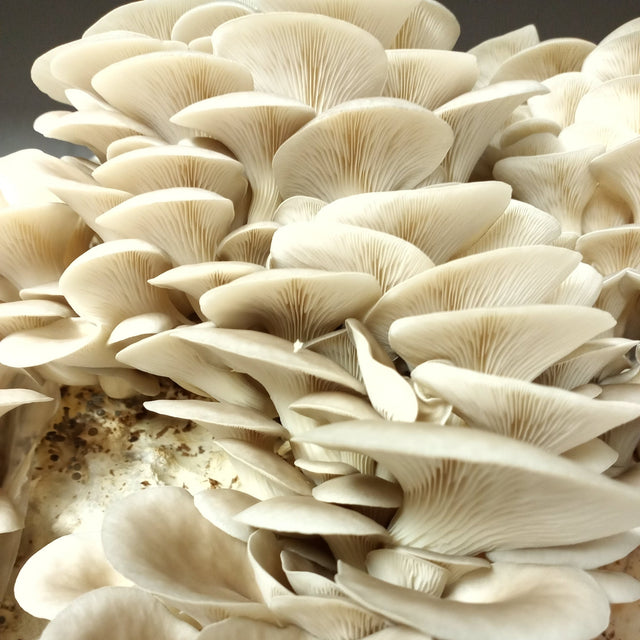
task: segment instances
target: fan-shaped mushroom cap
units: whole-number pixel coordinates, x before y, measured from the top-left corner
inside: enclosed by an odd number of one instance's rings
[[[452,12],[436,0],[422,0],[413,10],[396,35],[392,48],[397,49],[452,49],[460,34],[460,25]]]
[[[327,357],[335,362],[357,379],[361,381],[362,377],[360,372],[355,348],[349,337],[346,329],[338,329],[338,330],[302,344],[304,348]]]
[[[214,1],[209,0],[206,4],[201,4],[190,9],[181,15],[174,23],[171,34],[171,39],[189,44],[194,40],[201,37],[210,37],[215,28],[227,21],[252,13],[251,9],[238,2]]]
[[[594,231],[614,227],[618,227],[629,224],[633,221],[633,214],[627,203],[622,200],[617,193],[615,195],[599,184],[591,199],[587,204],[583,213],[582,230],[584,234]]]
[[[14,285],[18,290],[57,281],[60,275],[71,261],[87,249],[91,234],[71,208],[64,203],[46,203],[38,206],[8,207],[0,209],[0,273]]]
[[[557,285],[577,266],[580,256],[574,252],[554,247],[532,245],[525,247],[508,247],[466,257],[443,264],[417,275],[389,290],[366,316],[365,323],[383,345],[388,344],[387,331],[393,321],[407,316],[444,311],[451,311],[479,307],[512,306],[542,302]]]
[[[135,588],[121,587],[103,587],[84,594],[75,599],[69,606],[59,613],[53,621],[48,624],[41,636],[42,640],[63,640],[71,634],[90,640],[97,640],[104,638],[105,630],[122,640],[196,640],[198,632],[193,626],[171,614],[159,600],[150,594]]]
[[[350,419],[370,419],[379,417],[367,400],[342,392],[335,391],[331,392],[318,392],[309,394],[291,403],[290,408],[301,414],[313,419],[320,423],[325,423]]]
[[[188,420],[206,428],[216,438],[234,438],[240,440],[245,440],[265,446],[271,446],[276,440],[286,438],[288,434],[284,428],[276,422],[268,418],[262,413],[253,409],[223,402],[211,402],[200,400],[155,400],[144,403],[145,408],[151,411],[179,419]]]
[[[261,271],[239,278],[205,293],[199,302],[204,313],[216,326],[244,329],[248,328],[262,330],[290,341],[305,341],[324,334],[339,327],[347,317],[361,317],[379,298],[380,290],[374,278],[368,274],[324,271],[308,269],[276,269]]]
[[[377,0],[365,2],[361,0],[314,0],[310,2],[306,0],[257,0],[257,6],[261,11],[270,12],[278,11],[301,12],[325,15],[334,18],[349,22],[374,35],[384,46],[389,46],[403,24],[421,0],[403,0],[392,7],[384,0]]]
[[[607,125],[621,126],[631,130],[636,134],[640,134],[640,115],[638,115],[637,104],[640,97],[640,75],[630,75],[608,81],[593,89],[582,98],[576,110],[575,123],[586,122],[601,123]]]
[[[484,41],[468,51],[477,58],[478,63],[479,75],[476,87],[486,86],[501,64],[517,53],[539,43],[539,37],[535,26],[531,24]]]
[[[138,341],[118,352],[117,357],[118,361],[141,370],[157,375],[169,377],[181,386],[197,394],[211,397],[218,400],[258,410],[269,416],[274,416],[273,406],[263,391],[242,374],[230,370],[218,360],[210,358],[202,349],[178,340],[167,331]]]
[[[115,140],[108,146],[106,153],[107,160],[109,160],[124,153],[138,149],[152,147],[163,146],[168,143],[162,139],[156,136],[145,136],[135,135],[133,136],[129,136]]]
[[[298,222],[307,222],[312,220],[318,212],[326,203],[322,200],[306,196],[292,196],[281,203],[274,214],[274,221],[282,225]]]
[[[216,249],[222,238],[229,232],[234,216],[233,203],[228,199],[206,190],[183,187],[148,192],[131,198],[101,215],[95,222],[123,237],[136,238],[147,241],[165,252],[175,265],[198,263],[213,260]]]
[[[478,240],[461,253],[457,257],[488,251],[499,248],[541,244],[545,245],[550,244],[560,236],[561,228],[559,222],[551,215],[529,204],[512,199],[504,212],[487,230]]]
[[[205,490],[194,495],[194,503],[200,514],[225,533],[233,537],[246,542],[255,529],[251,527],[238,522],[233,518],[236,514],[258,502],[257,498],[237,490],[219,487]]]
[[[640,73],[640,30],[633,30],[611,39],[604,39],[585,59],[582,66],[582,72],[603,82],[616,78]]]
[[[270,266],[280,271],[284,268],[307,268],[343,272],[358,272],[370,274],[376,278],[383,292],[415,275],[433,267],[433,262],[419,249],[409,242],[388,233],[349,224],[327,222],[319,221],[294,223],[282,227],[275,232],[271,245]]]
[[[315,118],[287,140],[277,151],[273,160],[274,175],[282,196],[306,195],[320,198],[328,202],[351,194],[373,191],[385,191],[414,188],[436,168],[452,144],[453,135],[448,125],[426,109],[405,101],[392,98],[371,98],[351,101],[337,106]]]
[[[611,363],[623,359],[624,355],[637,345],[636,341],[619,338],[605,338],[586,342],[567,355],[560,359],[541,375],[536,382],[567,389],[573,389],[587,383],[593,379],[598,379]],[[629,366],[625,359],[624,369]]]
[[[503,82],[463,94],[438,107],[434,113],[450,125],[455,135],[455,139],[443,162],[447,181],[466,182],[478,160],[493,137],[517,106],[523,103],[532,96],[548,92],[544,86],[531,80],[516,80],[508,82]]]
[[[70,317],[73,311],[67,306],[50,300],[22,300],[0,304],[0,340],[15,332],[30,329],[49,324],[59,319]]]
[[[233,261],[255,263],[253,264],[264,266],[268,258],[272,237],[280,225],[274,222],[258,222],[244,225],[228,234],[220,243],[217,253],[217,259],[224,261]]]
[[[253,222],[272,219],[280,199],[271,168],[273,156],[282,143],[316,115],[314,109],[297,101],[258,92],[238,92],[219,96],[191,104],[171,118],[172,122],[203,131],[228,147],[243,165],[252,187],[252,201],[247,220]]]
[[[15,596],[21,607],[33,616],[51,620],[77,597],[92,590],[107,586],[129,586],[131,583],[116,572],[106,560],[99,539],[92,535],[66,535],[51,542],[30,557],[20,571],[15,584]]]
[[[494,564],[490,571],[475,572],[463,578],[444,599],[412,589],[389,584],[340,562],[336,582],[351,598],[372,608],[396,622],[410,626],[424,633],[449,640],[466,640],[471,637],[480,640],[492,640],[502,634],[515,640],[532,640],[542,637],[552,640],[579,640],[596,635],[606,627],[609,617],[609,609],[606,597],[594,579],[583,571],[568,567],[549,567]]]
[[[390,358],[365,327],[353,317],[344,321],[351,340],[355,345],[359,367],[368,396],[374,409],[386,419],[393,420],[413,421],[418,417],[419,407],[418,400],[409,382],[396,371]]]
[[[211,0],[144,0],[130,3],[117,7],[102,17],[83,33],[83,38],[95,34],[119,30],[125,30],[148,35],[152,37],[166,40],[170,39],[172,27],[182,14],[196,6],[210,2]]]
[[[359,194],[336,200],[322,208],[317,215],[317,221],[337,222],[369,228],[396,236],[415,245],[437,264],[445,262],[462,249],[479,238],[496,220],[500,220],[510,201],[511,190],[508,185],[494,181],[464,184],[435,185],[425,189],[404,190],[389,192]]]
[[[478,72],[476,60],[472,55],[465,53],[432,49],[393,49],[387,51],[388,64],[387,77],[382,95],[407,100],[429,109],[433,109],[461,94],[472,89],[477,78]]]
[[[636,528],[623,533],[568,546],[506,550],[496,550],[488,553],[486,557],[495,562],[506,562],[530,564],[555,565],[568,565],[585,569],[595,569],[620,559],[632,552],[640,543],[640,533]]]
[[[563,128],[573,124],[578,103],[588,92],[600,84],[598,81],[580,72],[566,72],[546,79],[541,83],[551,91],[547,94],[530,97],[528,104],[534,117],[548,118],[556,122]]]
[[[635,226],[624,226],[615,228],[598,230],[581,236],[576,244],[576,249],[583,254],[583,259],[594,267],[604,276],[608,276],[628,268],[634,268],[640,264],[640,228]]]
[[[143,314],[156,313],[164,315],[169,323],[175,325],[186,321],[169,300],[167,292],[147,284],[149,279],[167,270],[169,266],[163,253],[152,245],[139,240],[121,240],[98,245],[87,251],[70,265],[60,277],[60,288],[71,306],[82,317],[113,328],[123,321]]]
[[[102,69],[118,61],[135,56],[153,52],[186,49],[182,43],[169,40],[163,40],[127,31],[113,30],[74,41],[58,49],[52,51],[48,65],[51,75],[63,85],[77,88],[95,95],[91,82],[92,77]],[[46,62],[46,58],[35,62],[39,69]]]
[[[596,182],[589,169],[593,159],[602,153],[603,148],[598,146],[571,151],[566,151],[538,156],[516,157],[504,158],[496,163],[493,171],[496,178],[512,184],[514,191],[514,196],[546,211],[558,219],[561,224],[563,231],[581,233],[581,224],[583,211],[596,189]]]
[[[577,266],[571,274],[543,301],[548,304],[573,305],[577,305],[590,307],[595,304],[601,291],[603,283],[603,277],[598,271],[589,265],[581,262]]]
[[[504,155],[526,155],[512,152],[517,147],[526,143],[528,139],[534,136],[547,134],[555,138],[560,132],[562,128],[556,121],[548,118],[532,116],[512,123],[505,127],[500,137],[500,142],[501,150]],[[530,100],[536,98],[542,96],[534,96]]]
[[[236,62],[194,51],[168,51],[140,55],[114,63],[93,76],[92,85],[109,103],[127,115],[146,124],[169,142],[174,143],[189,134],[183,128],[169,122],[172,115],[191,104],[216,95],[237,91],[250,91],[253,87],[253,81],[248,70]]]
[[[46,137],[60,140],[87,147],[102,161],[106,159],[107,149],[112,142],[121,138],[136,135],[145,135],[150,136],[155,133],[152,129],[134,119],[114,111],[92,109],[74,112],[56,111],[46,113],[38,117],[34,123],[34,130]]]
[[[237,372],[247,373],[266,388],[277,409],[283,425],[294,435],[314,426],[315,422],[296,413],[290,409],[290,403],[311,392],[322,390],[345,390],[363,393],[364,389],[360,382],[350,376],[346,371],[329,359],[308,350],[296,350],[295,345],[281,338],[260,332],[234,329],[214,328],[204,325],[176,330],[172,334],[183,340],[199,344],[205,351]]]
[[[216,443],[229,457],[232,465],[239,476],[241,490],[261,500],[266,500],[277,496],[306,495],[311,495],[311,484],[302,472],[275,453],[268,451],[261,446],[236,439],[217,439]]]
[[[599,44],[601,45],[614,39],[625,35],[632,32],[640,30],[640,18],[633,18],[616,28],[608,34],[601,40]]]
[[[53,399],[36,391],[30,389],[12,388],[0,389],[0,417],[12,410],[22,405],[38,402],[49,402]]]
[[[196,264],[186,264],[169,270],[149,280],[149,283],[155,286],[172,290],[185,292],[193,308],[203,320],[206,319],[199,305],[199,299],[203,294],[213,288],[229,282],[243,276],[259,270],[263,267],[251,263],[228,261],[220,261],[216,262],[203,262]]]
[[[630,402],[611,402],[590,399],[579,394],[501,376],[495,376],[449,366],[438,362],[425,362],[413,372],[412,377],[422,388],[451,404],[456,412],[471,426],[489,430],[532,443],[555,453],[560,453],[584,443],[615,427],[640,416],[640,407]]]
[[[251,71],[257,91],[288,97],[309,105],[317,111],[323,111],[337,104],[357,98],[379,95],[385,82],[387,61],[382,45],[374,36],[351,24],[323,15],[278,12],[250,15],[227,22],[216,29],[211,38],[215,54],[243,64]]]
[[[93,184],[66,179],[53,179],[50,184],[51,192],[66,202],[84,221],[87,226],[95,231],[102,240],[107,241],[117,238],[108,230],[95,223],[95,219],[104,212],[130,198],[132,194],[118,189],[112,189],[101,186],[94,181]]]
[[[106,557],[115,569],[144,589],[162,596],[170,602],[178,603],[182,610],[206,621],[206,608],[238,607],[238,615],[260,607],[260,598],[247,557],[245,544],[220,530],[200,514],[187,491],[174,487],[154,487],[131,495],[113,504],[106,512],[102,530],[102,539]]]
[[[103,186],[125,190],[137,195],[150,191],[175,187],[191,187],[209,190],[228,198],[237,204],[242,198],[246,190],[247,184],[241,164],[225,155],[205,149],[180,145],[166,145],[166,146],[137,149],[117,156],[101,165],[94,172],[94,178]]]
[[[431,423],[408,423],[377,421],[359,421],[321,426],[300,436],[295,440],[331,448],[348,449],[372,456],[393,475],[403,489],[404,502],[387,530],[397,544],[420,547],[442,553],[471,555],[488,550],[577,543],[622,532],[637,525],[640,520],[640,497],[630,488],[588,471],[573,463],[526,443],[492,433],[461,427],[436,425]],[[607,518],[594,520],[592,516],[594,507]],[[587,491],[591,502],[586,507],[581,499]]]
[[[579,71],[585,58],[595,47],[594,43],[576,38],[557,38],[546,40],[520,51],[509,58],[500,66],[491,78],[491,83],[500,82],[510,80],[528,79],[541,81],[561,73]]]
[[[634,222],[640,222],[640,188],[637,183],[637,177],[640,170],[640,137],[635,138],[593,159],[590,165],[590,170],[594,176],[603,187],[619,196],[628,204],[633,214]]]
[[[611,327],[615,321],[609,314],[598,309],[557,305],[534,305],[515,307],[480,308],[400,318],[391,325],[389,336],[391,346],[410,366],[435,359],[443,359],[457,366],[487,373],[526,380],[532,380],[555,362],[590,339]]]

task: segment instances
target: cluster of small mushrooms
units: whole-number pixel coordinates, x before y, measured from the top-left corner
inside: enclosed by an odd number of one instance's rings
[[[451,12],[434,0],[142,0],[116,8],[89,28],[81,39],[55,48],[35,61],[32,73],[36,86],[69,108],[43,114],[34,125],[43,135],[87,146],[96,156],[91,160],[26,150],[0,159],[0,413],[6,412],[0,431],[0,592],[7,589],[28,507],[33,454],[45,431],[60,386],[92,386],[115,398],[147,396],[146,410],[198,425],[229,458],[239,481],[193,494],[180,486],[151,487],[114,500],[95,535],[67,533],[28,559],[14,584],[17,601],[30,615],[51,620],[40,639],[233,640],[591,640],[608,626],[611,605],[640,598],[640,583],[628,575],[598,568],[625,556],[640,544],[640,364],[636,357],[640,320],[640,19],[627,23],[597,44],[571,38],[540,41],[532,25],[485,42],[466,53],[452,52],[460,27]],[[183,399],[160,398],[164,378],[190,393]]]

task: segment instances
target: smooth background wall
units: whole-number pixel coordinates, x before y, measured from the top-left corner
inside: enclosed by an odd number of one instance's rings
[[[30,67],[34,59],[54,46],[78,38],[87,27],[100,16],[122,3],[115,0],[0,0],[0,79],[2,83],[0,93],[0,156],[25,147],[36,147],[57,155],[78,153],[78,149],[64,143],[45,139],[32,130],[33,119],[45,111],[65,108],[39,92],[30,81]],[[640,0],[537,0],[529,2],[519,2],[508,0],[441,0],[456,15],[461,25],[461,36],[456,48],[463,51],[483,40],[531,23],[537,26],[541,39],[557,37],[580,37],[597,42],[609,32],[627,20],[640,16]]]

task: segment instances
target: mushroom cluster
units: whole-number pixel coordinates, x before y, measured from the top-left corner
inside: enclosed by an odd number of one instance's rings
[[[638,299],[636,234],[638,109],[640,21],[626,24],[598,45],[570,39],[540,43],[532,26],[484,43],[468,53],[452,52],[460,28],[454,16],[436,0],[139,0],[110,11],[77,40],[41,55],[31,70],[36,86],[69,109],[44,113],[34,125],[42,134],[89,147],[94,158],[55,158],[31,149],[0,159],[0,361],[7,410],[22,404],[0,428],[0,592],[6,587],[26,513],[33,452],[45,430],[59,386],[91,386],[114,398],[146,397],[145,410],[198,428],[199,437],[223,451],[237,476],[232,485],[192,492],[169,483],[115,498],[95,532],[69,530],[31,556],[15,581],[15,598],[30,615],[49,620],[41,640],[105,638],[163,640],[388,640],[591,640],[608,626],[611,604],[640,599],[640,583],[627,574],[600,569],[640,545]],[[165,397],[167,378],[191,397]]]

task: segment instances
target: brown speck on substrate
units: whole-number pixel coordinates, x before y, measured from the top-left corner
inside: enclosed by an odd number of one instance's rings
[[[82,478],[82,474],[76,471],[71,476],[72,479],[75,480],[79,480]]]

